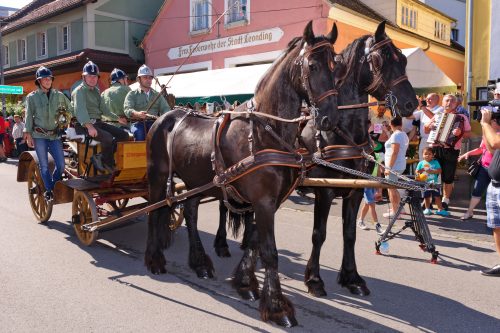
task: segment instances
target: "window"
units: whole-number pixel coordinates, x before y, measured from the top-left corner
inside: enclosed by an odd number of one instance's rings
[[[46,32],[40,32],[38,33],[37,34],[37,42],[36,40],[37,48],[37,57],[39,58],[48,56],[47,55],[47,37]]]
[[[226,24],[231,24],[236,22],[240,22],[245,23],[249,21],[249,0],[226,0],[226,10],[228,10],[228,13],[226,17]]]
[[[434,37],[444,41],[448,40],[447,39],[446,37],[447,33],[447,28],[446,24],[443,23],[436,20],[435,23]]]
[[[416,9],[411,9],[407,7],[403,6],[402,5],[401,18],[401,25],[414,29],[417,29],[417,14],[418,14]]]
[[[25,62],[26,60],[26,40],[24,39],[20,39],[22,40],[17,40],[17,52],[18,62]]]
[[[59,51],[62,52],[70,51],[70,29],[69,25],[63,25],[65,26],[60,26],[58,30],[58,39]]]
[[[459,39],[459,30],[456,28],[452,28],[451,31],[451,39],[454,41],[458,41]]]
[[[9,47],[5,45],[2,45],[2,57],[3,65],[5,66],[9,66]]]
[[[207,31],[210,27],[211,23],[211,6],[209,0],[191,0],[191,32],[203,32]]]

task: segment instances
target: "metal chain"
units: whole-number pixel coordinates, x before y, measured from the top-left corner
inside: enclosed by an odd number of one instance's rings
[[[407,182],[389,180],[389,179],[373,176],[369,174],[356,170],[345,167],[332,163],[326,161],[313,155],[312,161],[317,164],[326,167],[349,174],[363,178],[376,181],[385,184],[390,185],[409,190],[420,191],[424,191],[428,189],[428,183],[417,183],[410,179],[393,172],[392,173],[397,175],[399,179],[400,178],[406,178]]]

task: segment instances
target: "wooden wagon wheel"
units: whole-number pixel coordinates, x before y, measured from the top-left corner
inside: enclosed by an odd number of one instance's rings
[[[41,175],[40,169],[37,162],[33,159],[30,163],[28,170],[28,194],[31,207],[36,219],[37,219],[38,223],[42,223],[46,222],[50,218],[52,211],[53,205],[53,201],[47,201],[44,196],[45,188]]]
[[[173,230],[177,229],[182,223],[184,219],[184,208],[182,204],[177,204],[171,212],[171,220],[170,229]]]
[[[88,246],[94,243],[98,235],[98,231],[87,231],[83,230],[82,226],[97,220],[98,218],[97,209],[94,201],[90,195],[86,192],[80,191],[75,191],[72,207],[73,226],[77,236],[84,245]]]

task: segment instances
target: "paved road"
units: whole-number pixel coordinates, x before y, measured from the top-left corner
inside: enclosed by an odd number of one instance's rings
[[[0,331],[5,332],[115,332],[176,331],[182,332],[203,331],[233,332],[262,331],[284,331],[278,327],[259,321],[258,304],[241,300],[230,286],[229,279],[241,253],[238,247],[240,239],[229,240],[233,258],[218,259],[211,248],[218,211],[215,203],[204,204],[200,216],[200,227],[202,239],[218,273],[214,280],[199,280],[187,266],[187,239],[184,226],[178,229],[173,246],[166,251],[168,275],[152,276],[146,272],[142,261],[146,236],[146,225],[143,218],[122,228],[102,233],[98,242],[92,247],[80,246],[69,222],[71,211],[70,204],[56,206],[50,221],[45,225],[35,224],[26,195],[26,183],[15,183],[16,163],[0,164]],[[428,264],[429,254],[421,252],[409,232],[391,242],[391,253],[385,256],[374,255],[373,243],[377,239],[374,231],[359,231],[356,247],[359,272],[365,277],[373,294],[364,298],[353,296],[335,283],[341,260],[341,220],[338,216],[340,203],[336,201],[332,207],[327,239],[321,259],[323,278],[327,284],[328,297],[319,299],[308,295],[302,282],[305,265],[309,254],[312,223],[311,204],[295,196],[277,214],[276,231],[284,293],[295,303],[299,327],[289,331],[301,332],[389,332],[393,331],[416,332],[498,332],[500,325],[500,280],[481,276],[477,271],[500,261],[494,250],[491,237],[484,230],[481,220],[463,223],[450,220],[435,220],[431,222],[436,244],[442,255],[439,265]],[[262,283],[262,269],[257,276]]]

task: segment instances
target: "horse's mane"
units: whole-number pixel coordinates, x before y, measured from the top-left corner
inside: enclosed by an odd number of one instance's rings
[[[352,72],[358,64],[360,57],[364,55],[364,51],[365,43],[366,39],[370,37],[370,35],[365,35],[355,40],[346,47],[340,54],[342,58],[342,63],[346,66],[346,70],[344,75],[339,79],[341,84],[345,83],[345,79],[350,76]]]
[[[272,65],[266,72],[259,81],[256,87],[255,92],[255,93],[259,91],[260,91],[261,87],[267,85],[268,80],[271,78],[272,74],[277,67],[278,63],[283,59],[293,50],[294,50],[298,43],[302,41],[302,37],[295,37],[289,42],[285,51],[276,59],[275,60]]]

